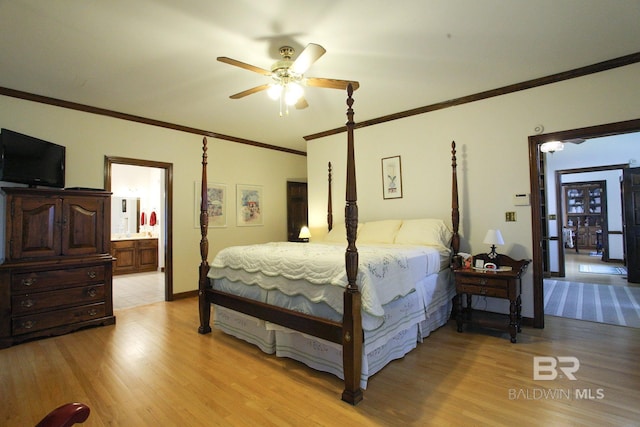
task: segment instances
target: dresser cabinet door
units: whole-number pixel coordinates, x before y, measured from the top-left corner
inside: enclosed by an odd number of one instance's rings
[[[10,235],[8,260],[15,260],[26,258],[40,258],[56,256],[60,254],[61,244],[60,232],[62,200],[58,198],[42,197],[14,197],[9,207]]]
[[[62,255],[84,255],[95,254],[104,252],[103,230],[104,216],[104,199],[100,198],[78,197],[65,197],[63,204],[63,225],[64,229],[62,241]]]

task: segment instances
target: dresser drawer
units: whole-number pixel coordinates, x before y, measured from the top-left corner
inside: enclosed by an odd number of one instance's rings
[[[142,239],[137,241],[137,244],[139,248],[157,248],[158,246],[158,239]]]
[[[12,296],[12,315],[22,315],[40,312],[44,310],[75,305],[75,306],[104,301],[105,297],[105,286],[101,284],[83,286],[58,290],[16,295]]]
[[[105,265],[93,265],[67,269],[39,271],[13,274],[11,278],[11,288],[13,292],[32,292],[33,290],[52,289],[62,288],[79,284],[95,282],[95,283],[104,282],[105,274]]]
[[[105,316],[105,303],[94,304],[52,311],[39,314],[24,316],[20,316],[12,318],[12,334],[17,335],[39,331],[45,329],[87,321],[100,318]]]

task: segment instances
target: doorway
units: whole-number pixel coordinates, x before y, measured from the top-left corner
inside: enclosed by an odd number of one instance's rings
[[[529,152],[531,195],[533,266],[533,297],[534,313],[533,326],[537,328],[544,328],[544,291],[543,282],[546,272],[550,272],[549,255],[552,245],[549,223],[549,207],[547,203],[547,191],[551,189],[545,185],[545,163],[547,154],[541,152],[540,147],[543,143],[551,141],[560,141],[601,137],[626,134],[640,131],[640,119],[628,121],[539,135],[529,136]],[[635,140],[640,144],[640,138]]]
[[[305,239],[300,237],[300,232],[303,227],[308,226],[308,207],[307,182],[301,182],[287,181],[287,229],[288,241],[295,242],[303,241]]]
[[[172,222],[173,214],[172,209],[173,181],[173,165],[168,163],[137,159],[109,156],[105,156],[105,191],[112,191],[113,171],[113,165],[125,165],[160,169],[162,174],[164,193],[161,202],[162,206],[158,208],[161,209],[159,226],[161,227],[160,236],[160,244],[163,249],[164,283],[164,301],[172,301],[174,297],[173,292],[173,286],[172,241]]]

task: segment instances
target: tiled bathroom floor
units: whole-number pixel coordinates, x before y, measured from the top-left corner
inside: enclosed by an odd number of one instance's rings
[[[113,277],[113,300],[114,310],[130,308],[157,302],[164,301],[165,297],[164,273],[160,272],[147,272],[141,273],[118,275]]]

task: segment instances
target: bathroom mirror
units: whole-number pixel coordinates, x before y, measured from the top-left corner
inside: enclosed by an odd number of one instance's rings
[[[140,198],[133,198],[117,197],[112,197],[111,216],[111,232],[112,238],[120,238],[127,237],[140,232]]]

